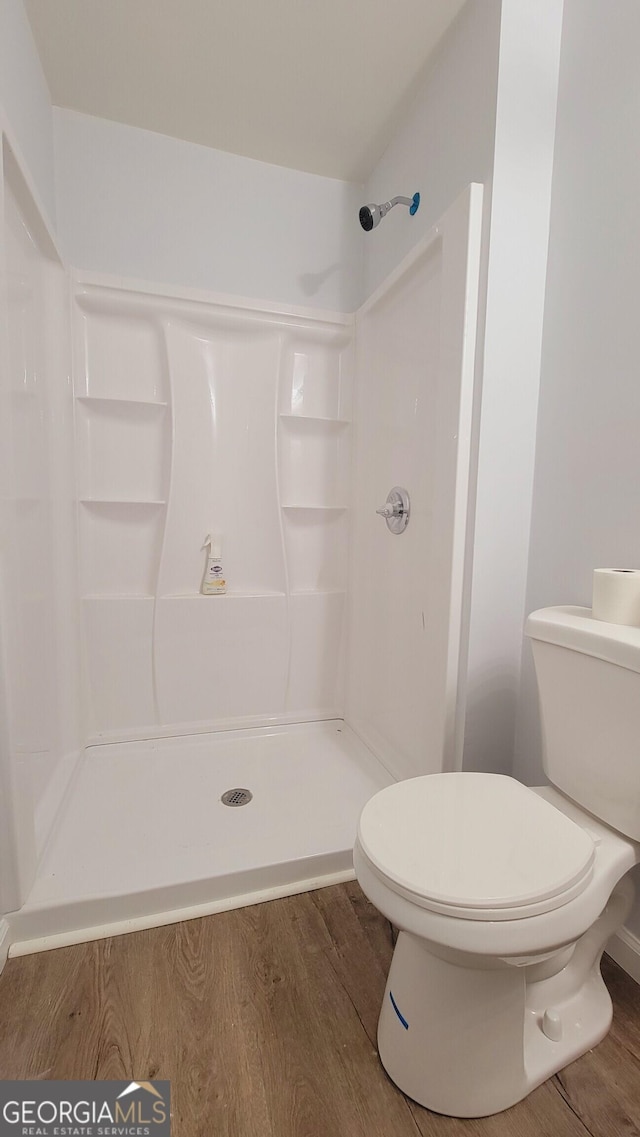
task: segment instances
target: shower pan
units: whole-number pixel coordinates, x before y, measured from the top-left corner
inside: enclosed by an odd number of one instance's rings
[[[463,624],[481,188],[472,186],[354,316],[315,312],[112,279],[64,268],[44,224],[37,225],[29,187],[5,141],[3,237],[13,338],[3,376],[4,428],[23,444],[5,451],[3,470],[15,535],[1,583],[3,651],[9,667],[0,691],[8,712],[1,778],[9,790],[4,800],[0,943],[16,954],[220,910],[353,877],[351,852],[358,814],[368,797],[394,779],[426,771],[431,753],[459,762],[465,667],[459,649]],[[200,595],[203,537],[221,534],[228,591],[222,596]],[[411,523],[398,538],[376,514],[391,486],[407,487],[411,500]],[[52,542],[48,591],[30,567],[39,533]],[[250,792],[242,808],[228,808],[221,798],[234,789]],[[47,665],[30,670],[37,645]]]

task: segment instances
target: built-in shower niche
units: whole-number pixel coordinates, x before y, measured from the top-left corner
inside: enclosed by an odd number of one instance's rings
[[[152,597],[155,591],[164,522],[162,505],[156,503],[138,502],[86,501],[80,503],[79,527],[80,531],[80,569],[81,591],[84,597],[145,596]]]
[[[162,325],[156,313],[142,301],[134,302],[118,291],[85,285],[76,294],[74,329],[74,378],[80,575],[86,678],[87,721],[92,735],[129,730],[157,722],[152,663],[153,616],[169,486],[171,451],[171,416],[167,362]]]
[[[293,336],[285,343],[282,355],[279,398],[278,445],[279,484],[290,591],[292,595],[307,597],[320,593],[343,592],[346,586],[351,456],[351,418],[353,361],[350,331],[327,328]],[[295,607],[303,621],[303,601]],[[318,645],[319,656],[325,651]]]
[[[301,332],[284,343],[281,365],[278,428],[278,470],[290,598],[291,640],[291,660],[287,699],[288,710],[315,709],[338,714],[342,705],[344,649],[344,616],[348,548],[351,463],[351,421],[353,362],[350,330],[333,327]]]
[[[347,508],[349,495],[350,453],[350,437],[349,424],[344,421],[282,415],[280,441],[280,480],[282,503],[284,507],[307,507],[332,510]]]
[[[351,419],[353,370],[351,329],[338,330],[334,328],[291,337],[285,345],[283,353],[280,392],[280,411],[283,416],[293,416],[334,421]]]
[[[294,508],[286,510],[285,538],[290,588],[292,594],[342,592],[346,589],[348,537],[348,513],[343,509]]]
[[[95,398],[118,399],[128,402],[163,403],[167,400],[168,387],[162,330],[150,311],[142,305],[138,307],[104,290],[87,288],[76,297],[78,314],[74,370],[75,394]]]
[[[77,402],[76,418],[79,492],[81,500],[160,502],[166,497],[166,404],[80,396]]]
[[[78,296],[75,347],[76,436],[79,519],[81,591],[84,597],[152,597],[155,593],[168,487],[170,454],[170,419],[166,357],[161,325],[148,310],[134,308],[112,294],[89,289]]]
[[[306,336],[300,333],[285,344],[282,357],[279,401],[278,456],[280,493],[290,589],[292,594],[342,592],[346,586],[346,573],[351,464],[352,348],[350,330],[316,329]]]

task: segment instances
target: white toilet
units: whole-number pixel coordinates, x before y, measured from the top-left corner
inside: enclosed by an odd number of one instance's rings
[[[594,621],[590,609],[558,606],[531,614],[525,629],[532,642],[540,695],[545,771],[553,786],[531,789],[506,776],[477,773],[440,773],[398,782],[375,795],[362,811],[354,853],[355,873],[365,894],[399,930],[377,1030],[380,1059],[392,1079],[407,1095],[433,1111],[460,1117],[482,1116],[504,1110],[604,1038],[611,1023],[612,1004],[600,973],[600,957],[608,939],[626,919],[634,897],[628,872],[640,859],[640,629]]]

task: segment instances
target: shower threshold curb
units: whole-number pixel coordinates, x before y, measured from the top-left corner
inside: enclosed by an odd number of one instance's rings
[[[11,935],[14,930],[12,916],[8,916],[9,932],[8,958],[27,955],[172,924],[258,904],[346,882],[356,880],[352,867],[295,881],[269,886],[250,892],[132,917],[38,936],[23,936],[20,930],[20,913],[15,914],[15,938]],[[47,915],[51,923],[54,910],[50,909]]]

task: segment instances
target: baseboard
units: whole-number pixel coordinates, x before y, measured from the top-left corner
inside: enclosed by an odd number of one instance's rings
[[[607,954],[633,979],[640,985],[640,939],[624,927],[610,939],[605,949]]]
[[[1,974],[7,959],[9,953],[10,941],[10,927],[8,923],[5,919],[0,919],[0,974]]]

